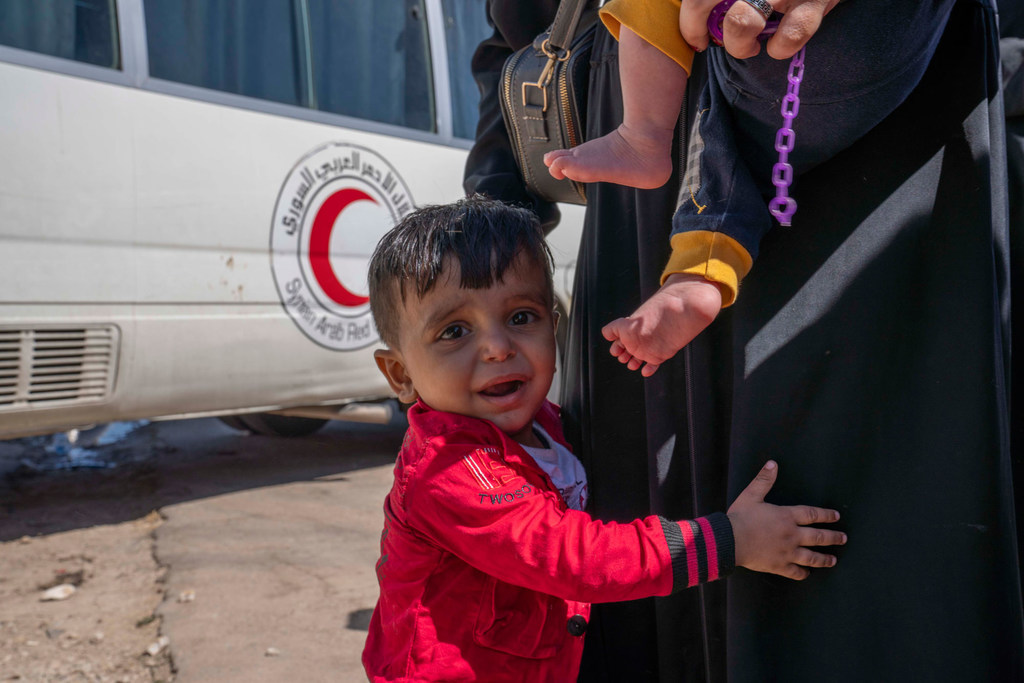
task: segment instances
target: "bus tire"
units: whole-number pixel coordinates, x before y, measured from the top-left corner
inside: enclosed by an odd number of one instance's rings
[[[242,431],[248,431],[248,427],[243,423],[239,416],[235,415],[227,415],[225,416],[219,416],[218,419],[227,426],[235,430]]]
[[[219,419],[228,426],[238,430],[249,431],[256,434],[271,436],[292,437],[304,436],[314,433],[326,424],[328,420],[280,415],[270,413],[255,413],[220,417]]]

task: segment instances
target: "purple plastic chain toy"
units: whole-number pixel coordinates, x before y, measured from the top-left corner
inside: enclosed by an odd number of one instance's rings
[[[793,168],[788,162],[789,153],[794,150],[795,136],[792,124],[799,111],[799,89],[803,78],[805,49],[801,48],[791,61],[787,77],[787,92],[782,101],[781,112],[783,123],[776,135],[775,148],[779,155],[779,161],[773,165],[772,182],[776,189],[776,195],[769,203],[769,210],[782,226],[789,226],[797,207],[795,200],[789,196],[788,191],[793,179]],[[725,14],[737,0],[724,0],[712,10],[708,20],[708,28],[712,41],[717,45],[722,45],[722,26]],[[760,35],[759,39],[765,39],[777,30],[779,22],[773,15]]]

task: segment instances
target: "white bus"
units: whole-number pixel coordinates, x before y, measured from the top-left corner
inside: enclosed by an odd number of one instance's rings
[[[20,437],[110,421],[220,415],[236,426],[272,433],[302,432],[319,424],[313,418],[367,414],[355,408],[390,396],[371,358],[378,341],[366,298],[366,261],[379,236],[415,206],[449,201],[461,196],[461,174],[476,122],[477,91],[469,73],[469,56],[488,30],[482,0],[1,0],[0,5],[0,438]],[[582,217],[581,207],[567,207],[550,241],[558,263],[556,285],[562,305],[567,305]]]

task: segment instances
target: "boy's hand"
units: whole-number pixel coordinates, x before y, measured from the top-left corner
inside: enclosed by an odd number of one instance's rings
[[[806,567],[832,567],[837,563],[834,556],[813,551],[809,547],[846,544],[847,536],[841,532],[804,526],[817,523],[832,523],[839,519],[838,511],[808,506],[777,506],[766,503],[764,499],[776,480],[778,471],[776,463],[770,460],[730,507],[727,514],[733,527],[736,565],[757,571],[776,574],[796,580],[806,579],[810,573]]]
[[[630,316],[612,321],[602,329],[603,336],[612,344],[609,352],[632,370],[640,370],[644,378],[653,375],[660,365],[673,356],[709,325],[721,309],[722,295],[718,285],[698,275],[674,274],[667,278],[663,286]]]

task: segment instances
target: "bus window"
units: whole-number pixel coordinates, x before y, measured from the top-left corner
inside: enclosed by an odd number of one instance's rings
[[[436,130],[424,0],[209,0],[205,2],[167,2],[163,0],[144,0],[151,75],[157,78],[432,132]]]
[[[478,118],[479,93],[471,73],[471,59],[478,44],[493,32],[486,21],[486,0],[442,0],[451,88],[453,116],[453,133],[455,137],[473,139]]]
[[[426,10],[423,0],[308,0],[316,109],[428,131],[436,131],[427,27]]]
[[[205,0],[201,2],[167,2],[163,0],[146,0],[144,4],[147,36],[150,74],[157,78],[294,105],[309,105],[303,92],[304,77],[301,69],[300,49],[303,43],[300,21],[289,0]]]
[[[114,0],[4,0],[0,5],[0,45],[22,49],[118,70],[120,65]]]

